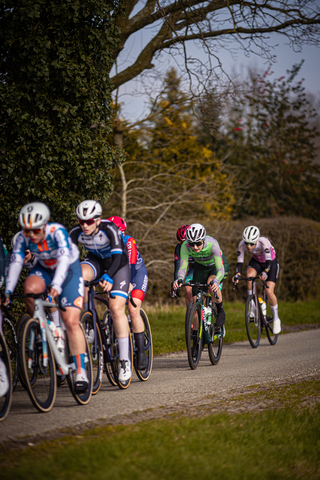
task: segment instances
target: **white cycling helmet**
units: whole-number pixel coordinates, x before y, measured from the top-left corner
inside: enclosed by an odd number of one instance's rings
[[[94,200],[85,200],[78,205],[76,209],[76,214],[78,218],[78,219],[83,220],[98,219],[102,214],[102,209],[101,204]]]
[[[186,231],[186,240],[189,242],[195,242],[202,241],[205,239],[206,235],[206,231],[203,225],[199,224],[200,223],[196,223],[189,226]]]
[[[255,244],[259,238],[260,236],[260,232],[258,227],[254,226],[249,226],[244,229],[242,237],[245,243],[251,243]]]
[[[50,211],[48,207],[44,203],[38,202],[34,202],[27,204],[20,210],[19,217],[19,222],[22,228],[31,229],[41,228],[48,223],[50,216]]]

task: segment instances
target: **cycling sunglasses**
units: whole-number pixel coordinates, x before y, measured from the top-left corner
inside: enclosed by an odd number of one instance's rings
[[[34,234],[38,234],[42,232],[42,228],[38,228],[40,229],[25,229],[23,230],[25,235],[28,236],[32,233]]]
[[[255,244],[256,243],[245,242],[245,245],[250,246],[254,246]]]
[[[95,223],[95,219],[83,220],[79,219],[79,224],[82,225],[87,224],[89,226],[93,225]]]
[[[188,242],[189,246],[194,247],[192,246],[196,246],[198,247],[202,245],[203,243],[203,241],[200,241],[196,242]]]

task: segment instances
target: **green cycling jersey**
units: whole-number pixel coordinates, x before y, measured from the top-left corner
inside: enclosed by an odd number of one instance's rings
[[[205,266],[215,265],[217,272],[215,280],[220,283],[223,280],[225,273],[222,256],[223,255],[218,242],[212,237],[207,235],[205,238],[203,248],[198,252],[196,252],[189,246],[187,240],[182,244],[180,254],[180,265],[177,277],[177,280],[184,280],[187,272],[188,266],[188,260],[191,256],[195,261],[195,262]]]

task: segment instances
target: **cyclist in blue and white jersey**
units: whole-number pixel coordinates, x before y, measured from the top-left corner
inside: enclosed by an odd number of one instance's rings
[[[147,289],[148,283],[148,273],[142,256],[137,247],[135,239],[131,236],[125,234],[127,226],[125,220],[118,216],[112,216],[107,219],[111,221],[118,227],[121,233],[127,249],[131,274],[129,290],[136,306],[135,308],[130,301],[127,303],[132,325],[132,330],[134,334],[135,344],[138,350],[136,357],[136,367],[140,370],[144,370],[148,365],[148,359],[145,353],[144,346],[144,324],[140,312]]]
[[[66,309],[61,315],[66,328],[71,354],[77,369],[75,388],[76,393],[84,393],[88,388],[88,380],[85,369],[85,356],[86,344],[79,323],[84,291],[79,258],[79,250],[72,242],[65,227],[58,223],[49,223],[50,209],[42,202],[33,202],[24,206],[19,213],[19,222],[22,230],[16,238],[11,258],[5,291],[6,304],[10,303],[10,294],[14,291],[24,264],[25,253],[28,249],[37,261],[25,281],[24,286],[25,293],[43,293],[50,284],[49,295],[54,298],[59,296],[61,303]],[[32,317],[34,309],[34,302],[32,298],[26,298],[27,311]]]
[[[130,272],[127,252],[120,232],[116,225],[108,220],[101,220],[102,206],[94,200],[85,200],[78,205],[76,209],[79,225],[70,230],[70,237],[77,246],[80,242],[90,252],[81,264],[83,279],[89,281],[100,278],[100,284],[104,290],[110,292],[113,298],[109,297],[109,307],[113,319],[116,336],[118,340],[120,361],[119,366],[119,380],[123,382],[128,381],[131,377],[132,368],[129,356],[129,336],[128,323],[125,310],[130,281]],[[87,309],[87,296],[85,291],[84,311]]]

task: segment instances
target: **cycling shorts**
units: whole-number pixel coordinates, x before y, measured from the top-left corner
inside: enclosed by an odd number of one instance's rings
[[[271,267],[268,273],[267,274],[268,276],[267,281],[271,281],[275,283],[278,277],[280,267],[276,257],[275,259],[271,261]],[[251,268],[255,269],[258,275],[267,268],[267,263],[263,263],[259,262],[252,257],[250,260],[247,268]]]
[[[135,276],[132,281],[133,289],[131,293],[132,297],[141,300],[142,303],[143,301],[147,290],[148,282],[148,277],[147,270],[144,264],[143,264],[140,269],[137,270]]]
[[[74,307],[82,309],[83,303],[84,287],[84,283],[83,279],[79,260],[78,259],[69,266],[67,277],[62,285],[62,291],[60,295],[59,294],[60,301],[63,307]],[[35,275],[43,280],[47,286],[51,284],[54,277],[55,271],[44,267],[38,264],[30,272],[28,276]]]
[[[206,266],[195,262],[193,278],[193,282],[198,283],[207,283],[209,277],[212,275],[216,276],[217,272],[216,266],[212,265]],[[219,285],[220,290],[222,290],[223,282],[229,274],[229,264],[227,259],[223,254],[222,256],[225,273],[223,278]],[[192,294],[193,296],[197,295],[197,287],[192,287]],[[208,290],[203,290],[206,291]]]
[[[119,296],[127,299],[130,281],[131,274],[130,270],[129,263],[127,263],[116,272],[113,277],[113,284],[111,294],[115,296]],[[104,260],[97,257],[93,255],[86,258],[81,264],[85,264],[90,266],[94,273],[94,280],[99,280],[104,273],[108,273],[104,266]]]

